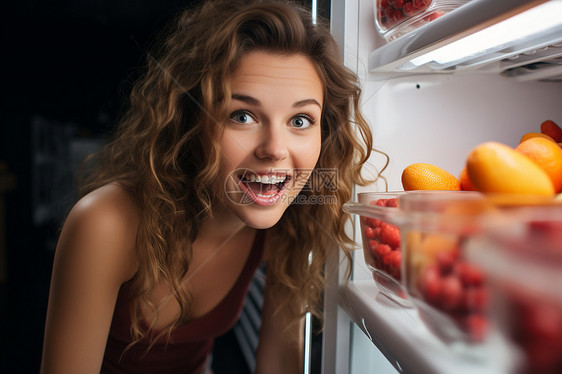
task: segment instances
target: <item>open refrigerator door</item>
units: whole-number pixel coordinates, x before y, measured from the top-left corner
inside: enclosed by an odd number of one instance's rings
[[[356,189],[358,203],[360,193],[402,192],[401,173],[410,164],[420,162],[437,165],[455,175],[460,175],[470,150],[480,143],[494,141],[516,145],[524,133],[537,132],[538,126],[546,119],[562,121],[562,86],[560,64],[562,36],[562,1],[472,0],[441,16],[389,41],[376,31],[376,0],[333,0],[331,12],[332,28],[347,66],[359,75],[363,90],[362,110],[372,128],[375,149],[386,154],[374,153],[364,173],[373,178],[384,168],[381,178],[372,185]],[[343,255],[330,260],[328,286],[326,297],[322,373],[406,372],[411,373],[515,373],[521,356],[515,348],[504,342],[500,334],[494,334],[481,345],[461,339],[445,338],[436,331],[447,321],[438,319],[428,323],[424,307],[406,305],[392,300],[373,280],[373,264],[363,250],[355,250],[352,277],[349,282],[345,280],[346,262]],[[360,248],[365,241],[365,218],[385,220],[405,231],[419,231],[420,235],[429,237],[436,228],[417,225],[432,219],[420,214],[397,214],[376,210],[372,213],[350,209],[354,220],[348,229]],[[457,243],[454,231],[447,234]]]

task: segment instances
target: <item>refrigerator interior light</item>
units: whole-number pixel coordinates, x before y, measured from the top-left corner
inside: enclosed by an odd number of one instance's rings
[[[562,0],[552,0],[537,6],[461,39],[415,58],[410,61],[403,66],[407,70],[427,64],[438,64],[436,68],[441,69],[470,60],[475,59],[485,54],[491,54],[504,49],[516,47],[518,43],[525,44],[525,40],[550,32],[554,29],[558,29],[558,33],[562,35]]]

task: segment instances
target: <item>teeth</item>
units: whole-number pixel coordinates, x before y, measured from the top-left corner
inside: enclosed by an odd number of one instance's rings
[[[284,182],[286,180],[286,176],[277,176],[273,175],[271,176],[265,175],[261,176],[252,174],[250,177],[244,176],[244,180],[248,180],[252,182],[256,182],[266,184],[276,184]]]

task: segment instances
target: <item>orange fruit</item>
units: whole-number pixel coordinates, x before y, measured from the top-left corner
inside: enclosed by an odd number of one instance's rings
[[[461,190],[464,191],[475,191],[475,189],[471,181],[470,180],[468,175],[466,165],[461,171],[458,178],[460,185]]]
[[[528,157],[538,164],[549,176],[554,186],[555,192],[562,192],[562,148],[555,143],[543,138],[531,138],[519,144],[515,149],[516,151],[521,153]]]
[[[535,162],[523,154],[504,144],[496,142],[486,142],[473,149],[468,156],[466,166],[469,177],[477,191],[488,193],[511,194],[521,194],[551,196],[555,193],[553,184],[546,172]]]
[[[456,177],[444,170],[434,165],[423,163],[414,163],[405,168],[402,173],[401,178],[402,184],[405,191],[418,190],[449,190],[460,191],[460,184]]]
[[[544,138],[545,138],[554,142],[556,142],[553,138],[546,134],[533,132],[531,132],[523,135],[519,143],[521,143],[529,139],[537,137]]]
[[[562,128],[560,128],[557,124],[550,120],[545,120],[541,125],[541,133],[545,134],[549,136],[555,140],[556,142],[561,143],[562,141]]]

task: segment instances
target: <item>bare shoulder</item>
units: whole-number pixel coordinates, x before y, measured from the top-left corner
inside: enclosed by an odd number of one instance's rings
[[[136,270],[136,254],[135,249],[139,218],[139,208],[131,195],[123,188],[117,184],[108,184],[90,193],[77,202],[69,214],[63,228],[57,249],[58,256],[69,255],[72,251],[72,258],[80,258],[84,257],[110,265],[108,270],[114,269],[118,278],[129,279]]]
[[[112,220],[112,223],[124,223],[132,219],[138,221],[138,216],[139,212],[138,207],[132,196],[122,187],[115,183],[110,183],[97,189],[88,194],[78,201],[72,210],[69,218],[76,216],[82,218],[101,219],[103,218],[102,222],[107,222],[107,220]]]
[[[116,301],[122,284],[133,277],[137,270],[136,239],[139,217],[138,209],[132,197],[122,188],[115,184],[109,184],[94,191],[83,198],[75,205],[69,214],[60,235],[55,254],[51,282],[46,322],[42,364],[42,372],[99,373]]]

